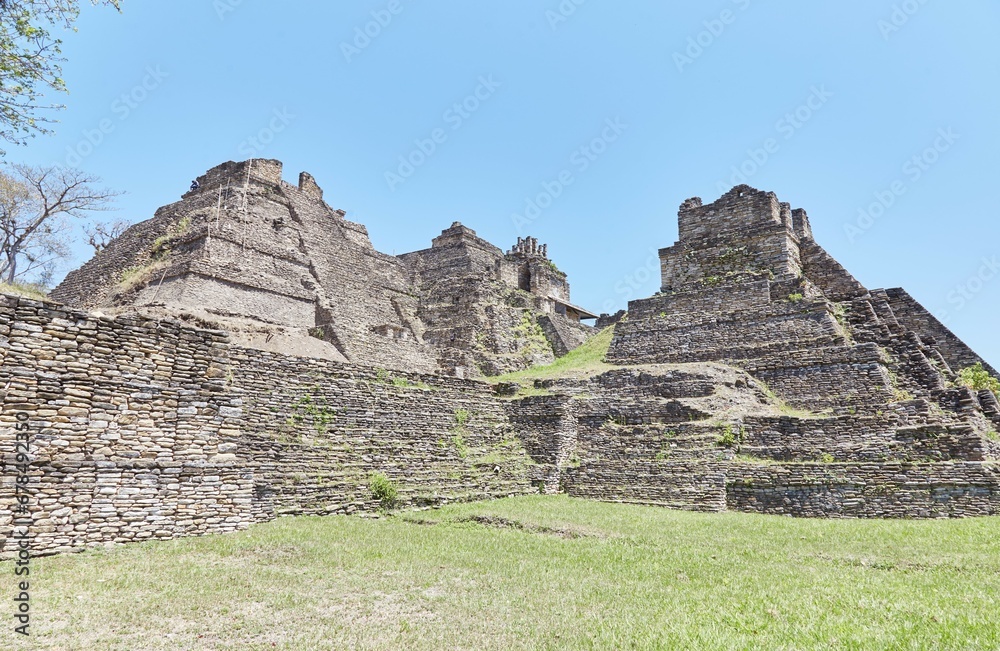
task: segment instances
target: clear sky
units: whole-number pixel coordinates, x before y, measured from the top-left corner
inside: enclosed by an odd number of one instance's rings
[[[38,137],[26,147],[8,147],[8,160],[41,164],[70,163],[102,177],[108,186],[128,192],[119,200],[120,216],[138,222],[181,195],[193,178],[219,162],[257,157],[282,159],[290,182],[306,169],[325,187],[327,202],[367,226],[376,249],[395,254],[428,247],[431,239],[457,219],[505,250],[524,234],[549,244],[550,257],[570,276],[574,302],[598,312],[624,308],[629,299],[652,295],[659,285],[655,251],[676,241],[676,208],[688,196],[711,201],[736,182],[747,182],[809,212],[818,241],[870,288],[903,286],[993,364],[999,365],[1000,231],[995,195],[999,145],[1000,6],[994,0],[842,0],[838,2],[605,0],[299,0],[291,3],[260,0],[124,0],[124,12],[88,7],[65,43],[67,95],[55,136]]]

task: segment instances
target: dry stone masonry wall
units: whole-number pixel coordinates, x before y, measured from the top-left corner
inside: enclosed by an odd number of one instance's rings
[[[173,323],[134,319],[101,318],[26,299],[0,296],[0,385],[5,386],[0,421],[0,439],[5,469],[0,500],[0,550],[7,556],[12,550],[10,536],[15,504],[14,475],[6,470],[15,465],[14,424],[20,420],[28,424],[33,552],[63,551],[103,542],[125,542],[239,530],[252,522],[253,481],[227,440],[242,428],[242,403],[227,387],[228,364],[225,333],[191,330]]]
[[[243,429],[234,440],[243,465],[253,473],[256,494],[279,515],[349,513],[375,509],[378,505],[367,486],[372,472],[382,473],[399,486],[398,506],[431,506],[448,502],[495,498],[532,491],[527,472],[530,462],[521,442],[511,433],[503,407],[487,384],[437,376],[428,376],[276,354],[252,349],[233,349],[235,386],[245,400]]]
[[[368,488],[372,473],[382,473],[399,487],[398,506],[420,506],[533,492],[529,473],[533,463],[509,428],[504,408],[487,384],[451,378],[394,372],[232,346],[224,332],[194,329],[173,321],[157,321],[135,316],[108,318],[18,297],[0,296],[0,386],[4,387],[0,426],[4,468],[0,489],[0,556],[13,555],[12,522],[17,509],[15,434],[15,423],[26,421],[30,429],[30,510],[33,554],[68,551],[92,545],[235,531],[276,515],[306,513],[348,513],[381,507]]]

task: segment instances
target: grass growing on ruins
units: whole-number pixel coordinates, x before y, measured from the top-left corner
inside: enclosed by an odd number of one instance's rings
[[[140,649],[738,649],[1000,649],[1000,622],[995,613],[1000,594],[1000,518],[933,521],[813,520],[742,514],[703,514],[575,500],[562,496],[538,496],[462,505],[374,520],[354,517],[283,518],[238,534],[142,544],[37,560],[32,568],[33,648]]]
[[[530,383],[536,380],[592,376],[616,367],[604,361],[611,344],[614,332],[614,326],[610,326],[593,336],[580,346],[551,364],[529,368],[523,371],[487,378],[491,382],[525,382]]]
[[[39,285],[22,283],[12,283],[0,282],[0,294],[11,294],[35,300],[46,300],[46,293],[44,288]]]

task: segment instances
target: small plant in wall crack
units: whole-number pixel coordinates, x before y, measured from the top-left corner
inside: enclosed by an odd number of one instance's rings
[[[469,456],[469,448],[466,442],[462,431],[457,430],[453,432],[452,443],[456,450],[460,458],[465,459]]]
[[[379,501],[381,507],[386,510],[393,508],[396,504],[398,496],[398,486],[383,473],[379,472],[373,472],[369,478],[369,489],[373,498]]]
[[[452,436],[451,441],[457,452],[460,458],[465,459],[469,456],[470,449],[465,439],[465,437],[468,432],[466,425],[467,425],[472,415],[468,410],[460,408],[455,410],[454,415],[456,426],[451,430]]]
[[[746,429],[743,425],[737,426],[727,423],[719,426],[720,433],[717,439],[717,443],[720,447],[737,448],[746,440]]]
[[[307,393],[298,398],[292,405],[292,413],[286,424],[293,427],[299,426],[304,422],[306,417],[310,418],[313,426],[319,435],[325,435],[329,427],[333,422],[338,410],[329,406],[324,396],[318,394],[318,387],[315,387],[317,394],[315,398],[311,393]]]

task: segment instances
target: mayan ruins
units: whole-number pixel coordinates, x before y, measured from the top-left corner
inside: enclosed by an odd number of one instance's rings
[[[306,172],[288,184],[279,160],[227,162],[204,173],[190,193],[128,229],[41,300],[0,295],[0,383],[4,388],[4,437],[12,437],[18,412],[38,424],[31,473],[36,482],[35,551],[66,552],[100,544],[236,531],[284,515],[360,514],[378,509],[367,479],[377,471],[399,484],[399,506],[413,508],[539,492],[703,511],[745,511],[803,517],[926,518],[1000,515],[1000,404],[990,390],[974,391],[958,382],[959,370],[978,364],[994,375],[996,371],[902,289],[866,289],[814,240],[808,215],[768,193],[741,184],[711,203],[689,198],[678,209],[679,241],[659,251],[662,288],[653,296],[630,302],[625,315],[597,315],[573,303],[566,274],[558,269],[559,243],[524,237],[497,247],[457,221],[428,239],[429,247],[397,256],[375,251],[366,229],[326,203],[320,184]],[[609,345],[598,371],[530,381],[495,378],[557,361],[604,336]],[[13,493],[0,496],[0,555],[12,558]]]

